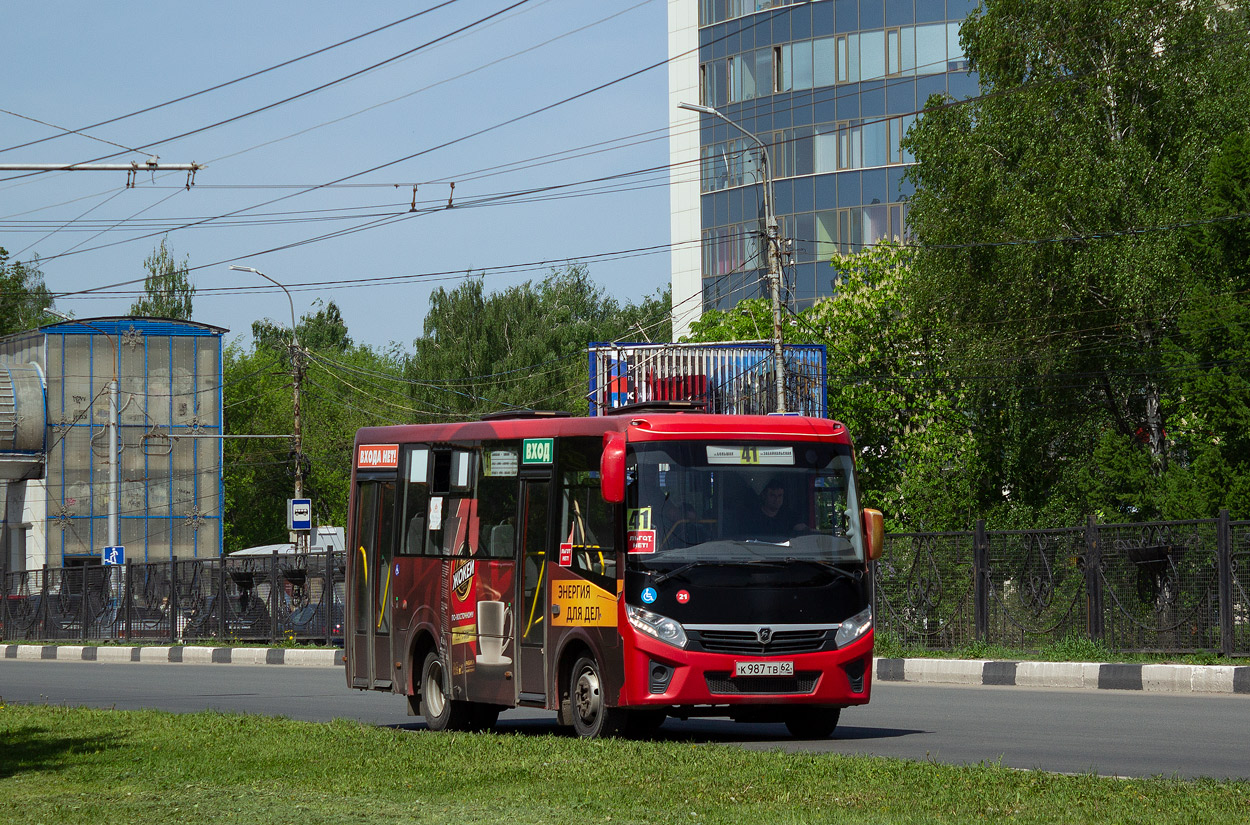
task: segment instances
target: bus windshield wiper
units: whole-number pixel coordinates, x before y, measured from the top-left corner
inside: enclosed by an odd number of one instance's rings
[[[695,560],[681,565],[673,569],[660,574],[654,578],[652,583],[657,585],[672,577],[677,576],[694,567],[707,564],[718,564],[721,562],[716,562],[701,560]]]
[[[788,566],[800,563],[806,563],[818,565],[834,573],[850,580],[858,584],[863,578],[863,570],[848,571],[837,566],[834,562],[825,560],[802,558],[788,556],[782,558],[762,559],[751,562],[752,564],[774,566]]]

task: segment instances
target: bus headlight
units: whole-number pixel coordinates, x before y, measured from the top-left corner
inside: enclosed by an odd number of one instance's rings
[[[873,627],[872,608],[869,606],[860,612],[842,622],[835,636],[835,643],[838,648],[845,647],[865,635]]]
[[[635,629],[656,639],[679,648],[684,648],[687,643],[687,637],[681,624],[671,619],[638,607],[626,605],[626,611],[628,620]]]

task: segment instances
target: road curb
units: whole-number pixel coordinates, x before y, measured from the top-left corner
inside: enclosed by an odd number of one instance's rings
[[[892,659],[885,658],[875,660],[877,681],[963,685],[1009,686],[1181,693],[1226,693],[1250,695],[1250,666],[1002,661],[990,660]]]
[[[984,660],[876,658],[874,675],[877,681],[975,686],[1002,686],[1181,693],[1220,693],[1250,695],[1250,666],[1052,662]],[[342,649],[237,648],[202,646],[148,646],[142,647],[9,644],[0,646],[0,659],[192,664],[292,665],[310,667],[341,667]]]
[[[0,658],[26,660],[87,661],[113,663],[237,664],[254,665],[290,665],[314,667],[341,667],[342,650],[338,649],[237,648],[202,646],[147,646],[143,647],[9,644],[0,646]]]

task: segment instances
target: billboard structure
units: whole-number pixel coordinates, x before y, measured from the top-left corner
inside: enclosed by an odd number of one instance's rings
[[[647,344],[593,343],[589,348],[589,415],[601,415],[605,410],[630,404],[654,401],[699,401],[705,403],[707,412],[726,414],[766,414],[776,411],[776,375],[771,342],[737,342],[729,344]],[[785,363],[785,394],[787,411],[814,417],[828,417],[826,351],[824,345],[787,345],[783,348]]]

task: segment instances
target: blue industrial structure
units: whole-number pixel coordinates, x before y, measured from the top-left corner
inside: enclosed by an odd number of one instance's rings
[[[216,557],[222,550],[222,339],[225,329],[192,322],[151,318],[111,317],[66,321],[0,339],[0,382],[13,388],[7,393],[0,386],[0,516],[0,568],[11,571],[100,561],[100,550],[107,545],[109,509],[116,514],[119,541],[129,562]],[[110,407],[117,406],[117,448],[110,447]],[[118,459],[118,485],[110,485],[110,461],[114,452]],[[5,441],[6,398],[14,435]],[[109,386],[117,382],[116,402]]]

